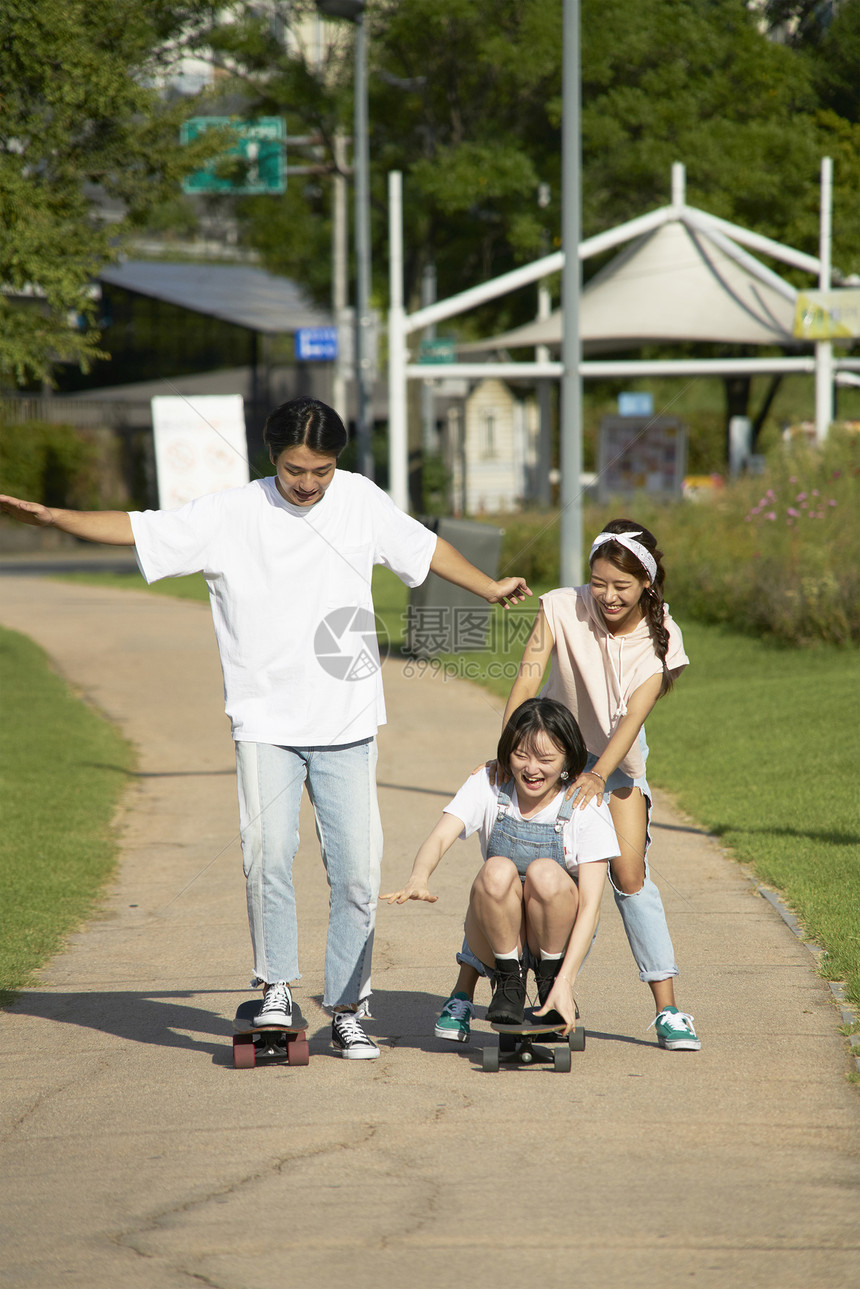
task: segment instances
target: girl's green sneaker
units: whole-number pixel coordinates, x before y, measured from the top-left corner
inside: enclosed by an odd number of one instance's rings
[[[674,1005],[663,1009],[655,1018],[652,1024],[655,1028],[659,1046],[669,1050],[699,1050],[701,1045],[693,1026],[693,1017],[686,1013],[681,1013]]]
[[[435,1026],[434,1033],[437,1038],[458,1042],[468,1042],[470,1038],[470,1021],[474,1011],[474,1005],[465,992],[457,992],[445,1002]]]

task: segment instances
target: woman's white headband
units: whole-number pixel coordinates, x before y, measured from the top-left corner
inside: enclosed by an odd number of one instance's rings
[[[634,539],[642,534],[640,529],[635,532],[612,533],[602,532],[593,541],[589,557],[590,565],[598,549],[604,544],[611,541],[617,542],[630,551],[640,562],[646,571],[652,584],[656,581],[657,565],[652,554],[644,545]]]

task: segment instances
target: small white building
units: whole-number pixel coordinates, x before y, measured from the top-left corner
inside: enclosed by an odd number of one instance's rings
[[[487,378],[469,384],[464,398],[455,400],[449,405],[442,440],[443,458],[451,476],[451,507],[455,515],[495,514],[514,511],[535,495],[535,473],[537,468],[539,423],[537,402],[532,394],[521,394],[505,382],[495,378]]]

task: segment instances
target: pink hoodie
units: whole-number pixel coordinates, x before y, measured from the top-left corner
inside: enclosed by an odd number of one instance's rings
[[[540,598],[554,640],[550,676],[540,696],[557,700],[570,709],[578,722],[588,750],[599,758],[626,709],[629,698],[650,676],[662,674],[662,664],[655,651],[646,620],[642,620],[630,634],[614,637],[609,633],[588,586],[553,590]],[[670,635],[666,663],[674,678],[690,662],[684,651],[681,633],[665,606],[664,623]],[[644,775],[644,762],[637,739],[619,765],[620,770],[634,778]]]

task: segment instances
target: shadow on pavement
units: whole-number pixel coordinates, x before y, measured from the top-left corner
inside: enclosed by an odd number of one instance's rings
[[[231,1016],[219,1015],[200,1007],[183,1005],[175,1000],[195,998],[194,991],[126,991],[63,993],[36,991],[21,993],[8,1009],[10,1015],[27,1015],[66,1025],[102,1032],[136,1042],[209,1053],[216,1058],[223,1053],[226,1062],[232,1060],[229,1040],[232,1033]],[[204,997],[211,997],[213,993],[222,993],[231,999],[228,1010],[232,1011],[232,999],[236,996],[247,996],[247,990],[205,991]],[[22,1044],[27,1042],[27,1031],[21,1029]]]

